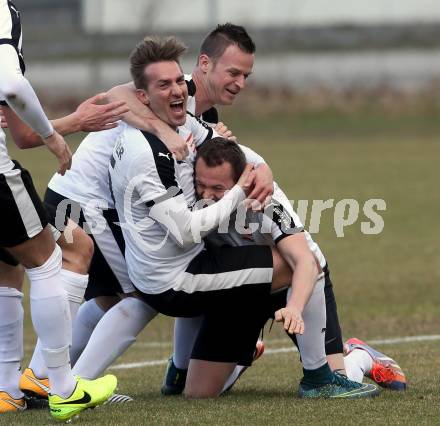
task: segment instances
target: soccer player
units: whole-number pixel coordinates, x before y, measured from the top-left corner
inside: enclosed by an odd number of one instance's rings
[[[260,244],[276,245],[283,237],[291,238],[282,232],[285,224],[292,220],[298,225],[300,221],[283,191],[275,184],[275,190],[270,203],[263,211],[253,212],[247,209],[245,218],[240,224],[241,233],[237,231],[237,221],[229,220],[229,226],[222,232],[211,233],[206,238],[209,243],[217,245],[227,244],[233,246]],[[216,202],[222,198],[225,192],[231,189],[234,185],[245,164],[245,158],[238,145],[224,139],[206,141],[197,152],[195,163],[195,186],[198,199],[211,200]],[[353,338],[346,341],[346,351],[347,355],[344,360],[348,377],[352,380],[362,382],[364,375],[370,378],[383,387],[395,390],[404,390],[406,386],[405,376],[398,364],[391,358],[370,347],[364,342],[358,339]],[[330,276],[326,260],[319,248],[308,233],[304,231],[309,248],[314,254],[324,272],[325,281],[330,281]],[[230,377],[225,386],[225,390],[230,388],[242,370],[238,370],[235,374]],[[186,336],[190,342],[194,341],[195,336]],[[325,340],[329,340],[332,336],[327,335]],[[291,249],[295,249],[295,245],[291,245]],[[335,318],[329,318],[331,323]]]
[[[271,300],[270,292],[283,288],[291,281],[292,294],[288,302],[274,313],[289,333],[309,333],[306,345],[300,343],[304,372],[299,391],[303,397],[363,397],[378,394],[375,385],[360,385],[332,372],[325,359],[324,341],[325,311],[323,293],[323,281],[315,288],[316,279],[324,275],[298,227],[293,224],[294,237],[301,249],[295,257],[287,254],[288,239],[282,239],[275,251],[267,246],[223,247],[214,250],[204,245],[201,238],[225,221],[250,191],[251,171],[247,165],[233,187],[220,201],[201,210],[189,210],[195,201],[193,182],[193,162],[196,146],[190,145],[190,156],[185,161],[175,162],[164,143],[152,134],[128,126],[121,135],[113,151],[109,169],[110,184],[120,219],[126,245],[125,255],[130,278],[144,300],[158,311],[167,315],[192,317],[203,314],[204,319],[192,353],[185,391],[187,397],[213,397],[218,395],[237,362],[247,365],[251,360],[257,337]],[[131,70],[139,99],[149,106],[155,114],[172,128],[187,136],[181,126],[186,122],[186,108],[187,90],[178,60],[184,49],[180,43],[172,38],[164,40],[147,38],[137,46],[131,57]],[[308,311],[308,322],[304,324],[302,313]],[[287,263],[280,256],[286,254]]]
[[[218,115],[215,105],[231,105],[245,85],[247,77],[251,74],[254,60],[255,44],[243,27],[231,24],[219,25],[203,41],[197,66],[191,75],[185,75],[188,92],[187,110],[211,126],[223,136],[230,137],[231,133],[223,124],[218,122]],[[182,139],[138,100],[133,83],[117,87],[109,91],[110,99],[113,93],[113,99],[124,99],[130,107],[130,112],[126,114],[124,119],[135,127],[149,131],[165,141],[170,151],[180,160],[187,156],[187,143],[181,144]],[[80,354],[95,326],[110,306],[120,299],[111,295],[112,288],[120,287],[107,284],[115,279],[98,279],[92,281],[86,293],[86,301],[80,309],[74,326],[73,353]],[[250,196],[263,202],[273,189],[273,178],[269,166],[260,162],[257,172],[255,189]],[[132,312],[121,305],[103,318],[102,322],[97,326],[104,331],[114,324],[124,322],[129,330],[139,329],[139,321],[133,314],[128,319],[124,312]],[[184,345],[186,331],[190,334],[192,327],[190,318],[176,322],[175,345],[181,347],[181,359],[186,361],[192,349],[192,345]],[[78,190],[72,183],[66,191],[66,179],[55,178],[49,185],[50,189],[74,200]],[[126,336],[123,343],[124,347],[135,340],[131,331],[130,337]],[[100,345],[96,343],[88,347],[90,354],[84,360],[91,356],[92,348]],[[178,367],[183,369],[188,367],[176,360]],[[122,277],[122,283],[127,281],[126,277]],[[133,303],[126,300],[122,304]],[[88,363],[96,367],[98,363]],[[80,370],[85,371],[85,366]]]
[[[61,179],[55,175],[49,183],[45,200],[55,206],[65,198],[78,202],[83,207],[93,198],[105,200],[104,219],[109,224],[104,231],[93,236],[95,243],[95,252],[89,274],[89,284],[85,294],[86,302],[80,307],[74,324],[73,341],[71,356],[74,362],[82,352],[99,320],[110,307],[121,299],[117,294],[133,292],[132,285],[127,275],[125,263],[123,256],[124,244],[120,228],[112,223],[117,221],[106,179],[107,174],[99,173],[100,165],[107,163],[113,145],[118,137],[118,131],[112,131],[97,135],[90,135],[83,141],[75,154],[73,168]],[[194,114],[201,114],[196,108],[196,97],[207,108],[202,118],[213,124],[217,122],[217,113],[212,103],[226,103],[232,100],[221,91],[233,91],[236,95],[244,85],[244,80],[252,70],[254,44],[242,27],[227,24],[214,31],[204,43],[211,52],[217,45],[223,52],[216,50],[223,68],[230,61],[230,66],[221,72],[217,69],[206,74],[210,77],[202,81],[202,74],[199,79],[206,89],[196,90],[197,77],[185,76],[187,87],[191,94],[188,109]],[[100,355],[103,339],[110,345],[108,331],[116,326],[125,327],[119,334],[113,333],[111,340],[114,349],[107,354],[116,358],[131,344],[150,316],[150,311],[144,312],[145,306],[137,301],[125,299],[117,308],[113,310],[100,322],[84,357],[80,357],[79,364],[74,368],[89,377],[94,377],[112,361]],[[149,131],[165,141],[170,151],[178,154],[179,158],[185,157],[188,151],[186,142],[164,123],[151,113],[146,113],[147,109],[135,96],[135,102],[128,96],[128,101],[135,109],[135,113],[126,113],[125,118],[139,128]],[[260,162],[257,171],[254,195],[262,201],[272,190],[272,173],[265,163]],[[88,209],[88,221],[101,222],[99,217],[90,218],[103,209]],[[208,92],[217,97],[204,101],[200,95]],[[119,87],[113,91],[132,94],[128,87]],[[225,136],[229,135],[227,130],[221,123],[216,128]],[[233,71],[235,77],[226,81],[220,77]],[[181,149],[182,140],[185,148]],[[128,318],[126,312],[131,313]]]
[[[28,172],[10,158],[7,151],[5,133],[0,129],[0,194],[2,201],[0,247],[24,266],[31,285],[30,293],[32,320],[42,344],[42,351],[52,385],[49,401],[51,415],[60,420],[66,420],[85,409],[102,403],[112,394],[116,386],[116,378],[110,375],[95,381],[85,381],[73,376],[69,361],[69,349],[71,326],[68,304],[64,291],[60,286],[61,250],[55,243],[49,228],[44,207],[39,199]],[[64,174],[71,164],[71,153],[65,141],[48,120],[31,86],[23,74],[25,68],[21,48],[21,31],[20,14],[11,1],[1,0],[0,8],[0,100],[4,100],[41,138],[50,151],[56,156],[59,162],[59,173]],[[21,304],[22,293],[13,287],[0,285],[0,384],[0,412],[19,411],[26,407],[24,399],[17,391],[16,385],[22,351],[22,339],[17,343],[16,336],[22,336],[23,312]],[[15,130],[15,124],[10,122],[11,131]],[[16,282],[12,272],[9,278]],[[5,382],[7,391],[2,389]]]

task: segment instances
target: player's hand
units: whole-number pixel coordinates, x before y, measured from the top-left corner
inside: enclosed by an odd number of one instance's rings
[[[55,131],[52,135],[45,139],[44,138],[44,142],[47,147],[57,158],[59,163],[58,172],[59,174],[64,175],[67,170],[70,169],[72,161],[72,154],[69,147],[62,136]]]
[[[107,103],[106,93],[100,93],[88,99],[80,104],[74,113],[79,123],[80,130],[84,132],[92,132],[110,129],[118,126],[116,123],[124,117],[122,116],[130,110],[124,101],[116,101],[109,103]]]
[[[252,192],[250,193],[248,198],[252,200],[257,200],[259,203],[259,205],[264,205],[267,199],[272,196],[274,189],[273,182],[273,176],[272,172],[270,168],[267,164],[260,164],[256,170],[255,168],[255,185]]]
[[[237,182],[237,186],[238,185],[242,188],[246,195],[248,195],[252,188],[254,184],[255,178],[255,172],[252,164],[247,164],[242,174]]]
[[[275,312],[275,321],[283,323],[284,330],[291,334],[300,334],[300,335],[304,333],[304,321],[301,313],[297,308],[290,306],[285,307],[280,309]]]
[[[160,139],[164,142],[169,151],[173,154],[173,156],[177,161],[181,161],[185,159],[189,153],[188,147],[186,142],[179,134],[174,131],[167,132],[167,136]]]
[[[7,128],[8,126],[6,119],[6,118],[1,107],[0,108],[0,127],[3,128]]]
[[[224,138],[232,141],[237,142],[237,139],[223,122],[218,122],[213,128],[218,134]]]

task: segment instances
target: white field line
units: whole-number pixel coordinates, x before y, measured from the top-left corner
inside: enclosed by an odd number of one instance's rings
[[[372,345],[387,345],[408,343],[428,341],[435,341],[440,340],[440,335],[421,335],[417,336],[412,336],[383,339],[369,340],[368,343]],[[166,364],[169,360],[164,359],[160,360],[155,360],[139,362],[117,364],[109,368],[115,370],[125,369],[129,369],[162,365]],[[289,352],[297,352],[296,347],[283,347],[275,349],[266,349],[264,353],[266,355],[270,355]],[[148,347],[154,347],[171,346],[171,344],[162,344],[159,342],[151,342],[149,345],[147,342],[141,346]],[[285,339],[275,339],[266,341],[267,345],[285,341]]]

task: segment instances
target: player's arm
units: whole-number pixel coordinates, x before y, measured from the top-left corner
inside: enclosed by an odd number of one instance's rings
[[[255,185],[253,189],[248,198],[252,200],[257,200],[262,206],[266,201],[266,199],[272,195],[274,191],[274,183],[273,174],[270,168],[262,157],[248,147],[241,145],[239,145],[246,157],[247,162],[255,165],[255,170],[256,174],[255,181]]]
[[[5,100],[18,116],[42,138],[44,143],[47,147],[57,158],[59,162],[59,167],[58,172],[62,174],[71,167],[71,151],[61,135],[55,131],[47,118],[35,93],[32,87],[26,78],[22,75],[17,55],[14,48],[8,44],[4,44],[0,46],[0,97]]]
[[[81,131],[86,132],[91,132],[105,130],[113,128],[117,126],[117,121],[122,119],[123,114],[129,110],[123,101],[118,101],[106,104],[100,104],[107,98],[104,92],[86,100],[80,104],[74,112],[64,117],[50,121],[53,127],[60,135],[64,136]],[[10,128],[12,136],[15,142],[19,148],[24,149],[40,146],[44,144],[42,138],[27,125],[7,106],[2,106],[3,112],[6,122]]]
[[[281,255],[293,271],[291,286],[292,290],[291,295],[285,307],[279,310],[275,313],[275,320],[284,323],[284,329],[290,333],[297,333],[302,334],[304,331],[304,324],[302,318],[302,313],[312,294],[319,272],[316,258],[310,249],[307,243],[304,232],[301,232],[296,234],[290,235],[278,242],[277,247]]]
[[[254,178],[252,166],[248,165],[235,186],[219,201],[199,210],[189,210],[187,202],[172,173],[168,173],[169,179],[165,178],[165,174],[160,172],[163,188],[159,188],[145,171],[145,161],[138,164],[142,166],[144,173],[136,181],[136,190],[142,201],[146,203],[149,208],[149,216],[163,226],[180,247],[188,247],[200,243],[202,238],[215,229],[235,211],[239,203],[245,199],[246,193],[251,185]],[[156,165],[160,168],[160,161],[166,162],[166,159],[156,159]],[[164,167],[170,168],[170,164],[165,163]],[[138,168],[133,164],[133,169]]]
[[[165,123],[156,116],[147,105],[143,104],[138,98],[136,94],[135,85],[132,82],[114,87],[107,92],[108,99],[112,101],[124,101],[128,105],[129,109],[123,116],[123,120],[135,128],[143,130],[152,133],[165,143],[169,151],[175,156],[177,160],[183,160],[188,154],[188,149],[185,141],[173,130]]]

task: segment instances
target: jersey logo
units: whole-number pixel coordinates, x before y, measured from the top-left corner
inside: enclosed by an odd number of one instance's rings
[[[169,153],[165,154],[161,152],[159,152],[158,155],[158,157],[166,157],[170,162],[171,160],[172,159],[168,156],[172,155]]]
[[[121,160],[122,156],[124,152],[124,148],[121,140],[118,140],[117,144],[115,148],[115,152],[119,160]]]

